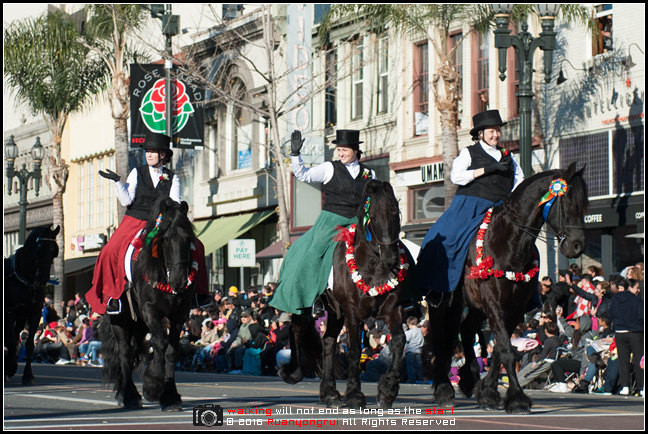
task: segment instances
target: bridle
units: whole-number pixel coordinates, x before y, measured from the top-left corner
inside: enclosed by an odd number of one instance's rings
[[[38,269],[34,275],[33,279],[34,280],[30,282],[28,278],[21,276],[19,272],[18,273],[17,258],[19,253],[26,252],[23,247],[13,255],[11,259],[11,268],[12,272],[8,277],[15,276],[18,281],[27,286],[31,288],[44,288],[48,282],[46,281],[42,284],[37,284],[36,280],[38,276]],[[35,242],[36,248],[37,253],[42,241],[52,242],[56,244],[56,240],[52,238],[42,237],[38,237]]]
[[[541,199],[536,208],[536,215],[541,209],[543,222],[547,224],[549,231],[557,238],[559,245],[559,250],[563,244],[567,239],[567,228],[577,228],[576,226],[566,225],[565,211],[565,207],[563,201],[568,187],[566,181],[561,178],[557,178],[551,181],[549,189]],[[536,238],[548,244],[549,240],[548,236],[537,234],[534,232],[540,229],[520,224],[513,219],[511,221],[513,225],[517,226],[520,230],[533,238]],[[553,226],[548,219],[550,210],[556,204],[558,216],[558,230],[553,230]]]

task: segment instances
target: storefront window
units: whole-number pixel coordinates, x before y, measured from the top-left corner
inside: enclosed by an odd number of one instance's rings
[[[414,222],[436,220],[441,216],[445,209],[444,205],[445,201],[445,191],[443,182],[440,182],[420,187],[410,189],[410,202],[412,205],[410,209],[410,221]]]

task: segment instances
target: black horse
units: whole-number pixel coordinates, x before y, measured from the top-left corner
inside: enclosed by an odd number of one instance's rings
[[[132,261],[133,286],[121,296],[123,309],[119,315],[105,315],[102,319],[99,330],[105,362],[103,371],[105,382],[113,383],[117,399],[126,409],[141,408],[141,397],[132,379],[133,369],[137,366],[142,367],[143,395],[149,402],[159,401],[163,411],[182,411],[182,401],[175,384],[174,372],[179,350],[179,337],[182,326],[188,316],[194,291],[193,282],[197,268],[192,241],[195,237],[193,227],[187,216],[188,206],[186,202],[179,203],[168,198],[159,200],[153,206],[154,212],[141,237],[131,244],[141,248]],[[146,339],[147,332],[151,335],[150,344],[153,354],[149,354]]]
[[[544,223],[559,240],[561,253],[570,258],[578,257],[585,248],[584,217],[588,204],[587,188],[583,176],[583,169],[577,171],[573,162],[567,170],[551,170],[534,175],[521,183],[500,206],[493,209],[491,217],[487,216],[473,240],[465,265],[465,276],[454,293],[443,298],[438,306],[430,312],[431,329],[437,331],[429,335],[436,358],[434,379],[436,403],[442,407],[454,406],[454,391],[448,379],[451,358],[460,332],[466,361],[460,372],[460,388],[467,397],[474,393],[481,408],[497,409],[500,403],[497,382],[501,364],[505,367],[510,382],[503,407],[509,413],[528,413],[532,404],[530,398],[524,394],[517,379],[514,354],[510,341],[513,330],[522,319],[533,292],[537,291],[538,275],[535,241]],[[494,335],[495,345],[490,369],[486,377],[479,381],[479,369],[472,349],[475,336],[486,317]],[[468,308],[468,315],[462,320],[464,302]]]
[[[17,370],[17,348],[19,340],[19,335],[27,324],[29,332],[25,345],[26,351],[26,361],[22,379],[23,385],[34,384],[34,378],[31,367],[34,349],[34,338],[42,313],[44,298],[44,288],[50,277],[50,271],[54,258],[58,256],[59,249],[55,239],[61,228],[57,226],[53,231],[50,227],[44,226],[33,229],[27,238],[23,246],[16,251],[14,255],[4,260],[4,319],[5,375],[7,379],[15,374]]]
[[[390,408],[398,393],[405,337],[402,325],[403,320],[402,305],[406,301],[407,269],[414,261],[409,252],[399,240],[400,226],[400,213],[397,200],[390,183],[371,180],[364,189],[365,205],[358,209],[358,223],[347,230],[341,230],[333,258],[333,291],[327,290],[324,300],[328,316],[327,326],[322,344],[310,317],[293,315],[290,371],[284,369],[279,372],[285,381],[293,384],[301,380],[303,375],[304,358],[316,358],[322,371],[320,387],[320,400],[328,406],[341,406],[340,395],[336,388],[334,368],[338,353],[337,337],[343,325],[347,328],[349,338],[347,355],[348,375],[345,403],[350,407],[357,408],[366,407],[366,399],[361,390],[359,365],[361,350],[359,337],[361,322],[373,316],[386,322],[392,337],[389,344],[393,360],[388,371],[379,380],[377,401],[382,407]]]

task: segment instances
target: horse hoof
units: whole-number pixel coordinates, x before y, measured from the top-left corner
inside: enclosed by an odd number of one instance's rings
[[[22,385],[25,386],[31,386],[35,385],[35,380],[32,376],[32,378],[23,378],[22,381]]]
[[[302,371],[298,367],[294,372],[290,373],[283,367],[279,370],[279,374],[283,381],[289,384],[296,384],[303,380],[303,375]]]
[[[509,399],[506,401],[504,406],[507,413],[512,414],[527,414],[531,413],[531,409],[532,403],[531,399],[527,396],[522,394],[514,399]]]
[[[127,410],[135,410],[143,408],[143,406],[141,400],[136,400],[134,401],[123,402],[122,404],[123,408]]]
[[[345,397],[346,406],[349,408],[358,408],[362,409],[366,408],[366,399],[364,395],[360,393],[361,394],[350,396]]]
[[[159,400],[159,395],[156,397],[146,391],[143,391],[142,394],[145,399],[149,402],[158,402]]]
[[[161,410],[165,412],[181,412],[183,409],[181,401],[180,403],[176,403],[164,406],[161,406]]]
[[[455,397],[455,393],[453,387],[448,383],[439,384],[435,391],[435,401],[438,406],[446,408],[450,408],[456,406]]]

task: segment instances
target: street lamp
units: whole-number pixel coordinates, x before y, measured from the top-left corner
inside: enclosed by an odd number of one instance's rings
[[[165,36],[166,41],[165,46],[165,50],[168,57],[165,61],[165,105],[166,127],[166,134],[173,140],[173,124],[172,107],[174,96],[172,88],[171,70],[173,66],[172,57],[172,37],[176,35],[180,34],[180,19],[179,15],[172,15],[171,8],[171,4],[164,5],[162,4],[151,4],[150,7],[151,16],[161,20],[162,24],[162,32]]]
[[[496,4],[492,6],[496,21],[495,40],[495,46],[498,50],[500,79],[505,80],[507,48],[513,46],[518,57],[518,68],[520,80],[518,93],[520,110],[520,165],[526,177],[532,174],[531,155],[531,118],[533,91],[532,85],[533,67],[533,55],[536,49],[540,48],[545,51],[544,62],[545,81],[550,83],[552,67],[553,52],[555,48],[556,34],[553,29],[555,17],[560,4],[540,4],[536,5],[540,15],[542,31],[536,39],[528,31],[528,24],[525,17],[522,21],[521,26],[522,31],[517,35],[510,35],[509,20],[513,4]]]
[[[28,171],[24,162],[22,168],[17,171],[14,168],[15,159],[18,155],[18,148],[14,140],[14,136],[11,135],[4,147],[7,163],[6,174],[8,182],[8,189],[7,194],[11,196],[12,188],[12,181],[15,176],[18,180],[19,190],[19,244],[24,244],[26,236],[26,214],[27,198],[28,182],[30,178],[34,178],[34,186],[35,196],[39,195],[41,176],[41,163],[44,157],[45,151],[40,142],[40,137],[37,137],[34,145],[31,151],[31,155],[34,162],[32,172]]]

